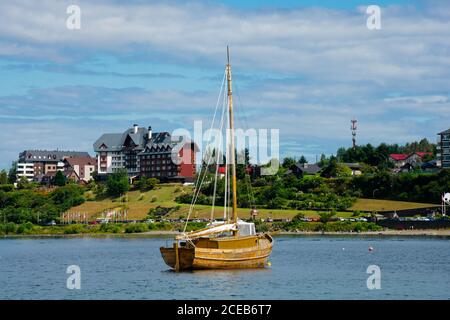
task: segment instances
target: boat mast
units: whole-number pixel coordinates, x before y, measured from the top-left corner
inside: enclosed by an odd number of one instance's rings
[[[236,170],[235,148],[234,143],[234,125],[233,110],[232,87],[232,83],[231,70],[230,59],[229,48],[227,45],[227,67],[226,65],[227,74],[228,100],[229,112],[230,142],[230,149],[231,147],[230,157],[232,169],[232,192],[233,202],[232,206],[233,222],[237,224],[237,193]],[[234,235],[238,234],[235,231]]]

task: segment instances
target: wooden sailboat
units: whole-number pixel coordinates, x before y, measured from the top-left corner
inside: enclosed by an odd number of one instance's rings
[[[239,220],[237,214],[237,198],[236,161],[231,161],[231,165],[226,165],[231,167],[232,205],[232,217],[222,222],[194,232],[184,233],[176,236],[172,247],[161,247],[160,251],[166,264],[176,271],[191,269],[229,269],[252,268],[264,268],[267,264],[268,258],[272,251],[273,241],[272,237],[266,233],[256,233],[254,224]],[[230,159],[235,159],[232,83],[231,69],[228,46],[227,49],[227,61],[226,70],[229,122],[231,136],[230,141]]]

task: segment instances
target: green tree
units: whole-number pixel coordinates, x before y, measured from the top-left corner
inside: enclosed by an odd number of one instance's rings
[[[308,163],[308,162],[304,156],[303,154],[300,158],[299,162],[300,164],[304,164]]]
[[[336,212],[334,211],[329,211],[325,212],[320,212],[319,214],[320,220],[322,223],[326,223],[330,221],[336,214]]]
[[[130,187],[128,176],[126,170],[120,170],[120,171],[113,173],[112,174],[108,176],[107,183],[107,191],[109,195],[114,196],[118,196],[128,191]]]
[[[66,178],[62,172],[58,170],[56,173],[53,184],[57,186],[62,186],[66,185]]]
[[[294,158],[290,157],[285,157],[283,160],[282,167],[288,169],[292,169],[294,165],[295,167],[296,161]]]
[[[136,185],[139,190],[142,191],[150,190],[154,189],[159,182],[159,180],[155,178],[149,178],[147,179],[146,177],[142,176],[138,181]]]
[[[6,170],[3,169],[0,173],[0,184],[7,184],[8,182],[8,175],[6,171]]]
[[[249,151],[246,147],[244,150],[238,153],[236,153],[236,173],[237,179],[244,179],[247,174],[247,168],[249,164],[250,159],[249,155]]]
[[[13,164],[12,165],[9,171],[8,175],[8,179],[10,184],[14,184],[17,180],[17,162],[15,161],[11,163]]]
[[[20,189],[27,189],[31,188],[32,185],[31,184],[26,177],[22,176],[17,183],[17,188]]]
[[[325,154],[321,154],[319,164],[318,162],[319,167],[323,168],[324,167],[329,164],[329,159],[327,158]]]

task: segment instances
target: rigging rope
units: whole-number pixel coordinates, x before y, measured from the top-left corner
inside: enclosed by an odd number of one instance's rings
[[[194,190],[194,195],[191,201],[191,203],[186,221],[186,222],[183,229],[183,233],[185,233],[188,222],[191,215],[196,202],[201,190],[205,177],[207,173],[207,169],[210,163],[211,158],[212,158],[210,154],[208,154],[208,160],[204,173],[203,178],[201,178],[203,164],[202,166],[195,185]],[[218,107],[219,105],[220,98],[221,98],[225,82],[226,76],[226,71],[224,71],[224,73],[221,86],[215,109],[214,114],[209,133],[209,137],[208,142],[211,138],[211,135],[212,129],[214,125]]]
[[[222,109],[220,127],[219,132],[220,130],[220,141],[218,147],[214,150],[216,150],[216,164],[214,182],[213,197],[212,201],[211,216],[210,218],[211,222],[214,220],[214,216],[215,202],[217,187],[217,180],[219,165],[219,156],[221,155],[223,146],[222,135],[224,121],[226,110],[226,97],[225,93],[223,94]]]

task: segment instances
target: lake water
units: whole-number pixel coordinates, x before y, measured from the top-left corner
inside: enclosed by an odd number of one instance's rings
[[[440,238],[305,236],[280,236],[275,238],[275,245],[270,259],[271,267],[267,269],[223,271],[200,271],[176,273],[169,270],[160,256],[159,247],[171,243],[170,238],[160,237],[136,238],[78,238],[0,239],[0,299],[450,299],[450,238]],[[66,270],[69,265],[79,265],[81,272],[81,290],[69,290],[66,286],[67,277]],[[368,290],[366,282],[369,276],[366,272],[369,265],[378,265],[381,271],[381,289]],[[370,245],[374,251],[367,250]]]

